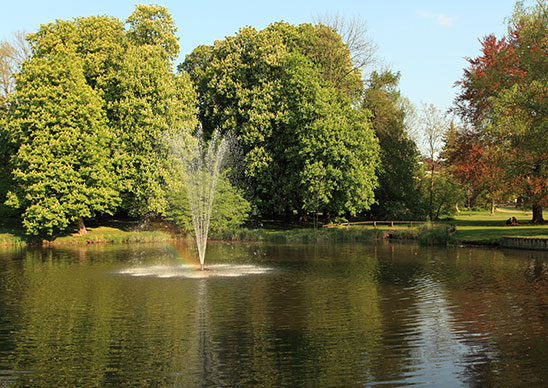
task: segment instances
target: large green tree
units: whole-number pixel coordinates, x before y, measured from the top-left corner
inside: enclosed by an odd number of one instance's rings
[[[21,195],[28,179],[23,176],[36,174],[36,164],[24,161],[25,152],[41,152],[33,142],[36,137],[44,144],[66,141],[64,152],[93,153],[86,159],[100,170],[104,168],[108,173],[100,174],[86,167],[96,181],[85,181],[94,187],[103,185],[103,197],[87,210],[78,208],[79,218],[115,211],[136,216],[148,214],[164,214],[167,208],[166,188],[173,185],[175,164],[172,159],[167,139],[178,135],[185,136],[196,126],[195,107],[195,93],[188,75],[174,73],[172,60],[178,49],[175,26],[165,7],[138,5],[127,21],[129,29],[125,31],[123,22],[115,18],[103,16],[61,20],[41,26],[37,32],[28,36],[32,49],[32,57],[24,75],[17,82],[17,88],[9,114],[5,134],[11,141],[12,174],[17,184],[9,203],[24,213],[24,220],[33,212],[32,203],[27,200],[30,195]],[[32,226],[25,221],[29,233],[45,232],[50,234],[63,229],[72,221],[76,200],[63,196],[58,198],[60,208],[71,207],[58,216],[45,211]],[[82,161],[66,156],[66,170],[79,171]],[[44,184],[56,184],[52,171],[35,177],[36,185],[41,178]],[[63,77],[75,85],[71,90],[67,87],[64,95],[57,87]],[[25,110],[35,105],[40,107],[40,115],[24,115]],[[73,101],[75,92],[81,96],[77,107]],[[43,103],[47,93],[52,93],[50,103]],[[66,117],[83,116],[77,123]],[[43,163],[42,169],[53,168],[47,161]],[[49,156],[63,160],[61,154],[53,153]],[[89,201],[81,195],[82,207]],[[58,133],[72,133],[58,139]],[[58,129],[44,131],[51,125]],[[68,180],[59,175],[64,185]],[[44,69],[51,66],[50,74]]]
[[[98,213],[111,213],[119,202],[109,151],[113,137],[107,125],[101,100],[86,82],[82,69],[82,60],[68,49],[65,55],[48,58],[36,58],[25,64],[17,79],[16,99],[9,113],[7,127],[11,142],[17,150],[11,160],[12,174],[16,185],[9,194],[8,203],[23,210],[22,223],[28,234],[37,235],[44,234],[49,235],[62,230],[79,220],[80,231],[84,232],[83,217],[91,217]]]
[[[372,113],[372,124],[379,141],[381,162],[378,170],[379,186],[375,192],[376,203],[372,208],[371,213],[376,218],[396,220],[409,219],[424,219],[425,206],[420,189],[421,168],[420,163],[420,154],[414,141],[409,135],[406,126],[406,115],[411,114],[407,110],[399,91],[397,87],[400,75],[389,71],[380,72],[373,72],[369,77],[363,99],[362,106]]]
[[[365,113],[353,107],[351,97],[356,86],[355,78],[345,79],[340,88],[324,64],[325,57],[316,45],[326,31],[324,26],[301,25],[297,27],[286,23],[276,23],[261,31],[249,27],[211,46],[199,46],[179,68],[190,74],[198,89],[200,117],[206,131],[212,132],[215,128],[236,133],[243,155],[242,165],[249,197],[260,214],[316,214],[320,212],[332,215],[353,214],[368,208],[373,201],[373,191],[377,184],[375,169],[378,163],[378,143]],[[340,50],[345,49],[339,37],[337,43]],[[334,40],[333,30],[327,36]]]
[[[124,31],[124,23],[118,19],[106,16],[95,16],[51,23],[42,27],[32,38],[35,57],[65,55],[58,51],[59,47],[75,52],[82,60],[82,67],[87,84],[94,89],[102,101],[102,105],[107,117],[108,125],[115,135],[116,142],[111,149],[114,167],[118,178],[117,183],[122,200],[121,211],[132,216],[142,216],[146,214],[164,214],[167,206],[166,188],[173,176],[174,165],[170,159],[169,145],[165,139],[178,133],[183,136],[197,125],[194,113],[195,95],[191,82],[186,74],[174,74],[172,60],[179,48],[175,25],[166,7],[150,5],[138,5],[126,21],[130,29]]]
[[[352,60],[351,53],[347,45],[342,39],[336,28],[320,23],[315,25],[309,24],[303,24],[298,27],[301,37],[298,44],[303,52],[317,67],[324,81],[330,86],[344,93],[350,98],[354,99],[358,98],[363,88],[361,69],[355,66]]]
[[[174,23],[166,8],[152,5],[138,5],[135,10],[126,20],[130,27],[126,34],[127,49],[115,68],[116,72],[113,76],[111,95],[106,97],[109,122],[115,132],[118,141],[114,156],[117,171],[121,179],[123,204],[122,209],[132,216],[142,216],[148,214],[165,214],[168,200],[166,194],[167,187],[172,185],[175,173],[167,139],[177,136],[187,136],[197,125],[195,114],[196,94],[187,74],[174,74],[172,61],[179,51],[178,40]]]

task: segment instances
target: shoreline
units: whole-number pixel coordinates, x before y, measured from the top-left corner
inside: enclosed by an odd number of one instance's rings
[[[535,230],[535,234],[528,230],[497,228],[498,235],[494,235],[490,227],[467,229],[465,225],[455,228],[448,221],[432,227],[417,226],[409,227],[387,227],[349,226],[315,229],[307,228],[281,229],[271,229],[267,228],[253,229],[245,228],[221,232],[210,233],[209,241],[293,243],[352,242],[381,240],[414,242],[421,245],[442,246],[497,248],[528,250],[548,250],[548,230]],[[82,236],[75,234],[60,236],[50,240],[27,237],[4,229],[0,234],[0,246],[5,247],[13,246],[28,247],[51,247],[85,245],[148,243],[186,240],[190,237],[178,233],[164,225],[158,224],[146,230],[140,228],[113,226],[97,226],[88,228],[88,233]]]

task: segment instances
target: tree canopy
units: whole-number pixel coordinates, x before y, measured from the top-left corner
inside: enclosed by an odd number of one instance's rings
[[[542,207],[548,205],[548,79],[546,75],[548,71],[548,3],[543,0],[530,7],[525,7],[522,2],[517,2],[513,15],[509,18],[507,35],[499,39],[491,34],[482,40],[482,54],[476,58],[469,60],[470,65],[464,72],[463,78],[457,83],[461,89],[455,101],[455,111],[498,147],[498,153],[507,157],[503,164],[507,183],[516,185],[518,191],[533,208],[533,222],[543,222]]]
[[[189,73],[199,92],[199,114],[205,130],[210,132],[217,128],[235,133],[243,151],[243,165],[247,194],[255,208],[263,214],[315,214],[319,212],[336,215],[353,214],[369,208],[373,201],[373,191],[377,185],[375,170],[378,164],[378,143],[366,113],[354,107],[351,98],[359,87],[359,74],[353,73],[348,51],[335,32],[324,26],[301,25],[295,26],[285,23],[276,23],[259,32],[249,26],[211,46],[199,46],[179,68]],[[340,58],[347,58],[339,65],[348,67],[349,74],[357,74],[343,81],[333,75],[327,65],[327,46],[341,52]],[[323,40],[324,46],[318,45]]]
[[[375,218],[396,219],[424,219],[424,205],[420,191],[418,178],[420,175],[419,152],[415,143],[410,137],[406,125],[406,116],[410,113],[402,102],[402,98],[397,87],[401,75],[388,71],[379,73],[375,71],[369,77],[363,99],[362,106],[372,113],[372,125],[379,140],[381,162],[378,170],[379,186],[375,192],[376,203],[372,209],[372,213]]]
[[[50,235],[65,228],[77,218],[122,211],[135,217],[150,213],[163,215],[167,208],[166,188],[172,179],[174,167],[165,137],[188,134],[196,126],[194,90],[188,75],[174,73],[172,60],[178,52],[176,29],[169,13],[164,7],[139,5],[128,19],[129,30],[125,30],[123,21],[107,16],[95,16],[70,20],[61,20],[41,26],[37,32],[28,36],[33,54],[18,77],[2,139],[10,141],[9,151],[11,174],[15,184],[8,201],[11,206],[20,210],[27,232],[33,234],[44,233]]]
[[[336,18],[315,24],[274,23],[260,31],[248,26],[210,46],[198,46],[175,70],[174,61],[180,51],[175,22],[165,7],[139,4],[125,21],[107,16],[82,17],[45,24],[27,36],[31,51],[18,75],[3,83],[0,118],[0,151],[8,162],[0,175],[0,196],[9,191],[6,203],[19,213],[27,234],[52,236],[85,219],[104,214],[134,217],[150,215],[171,217],[185,228],[188,208],[182,196],[188,188],[178,171],[179,165],[169,143],[175,138],[190,139],[199,125],[205,130],[205,141],[216,131],[235,134],[239,151],[230,154],[234,166],[222,176],[218,190],[223,198],[218,203],[218,229],[241,223],[245,214],[294,218],[340,217],[368,214],[381,218],[422,218],[424,209],[419,188],[418,150],[406,127],[409,111],[397,87],[400,74],[391,72],[372,72],[365,83],[363,71],[374,50],[360,26]]]
[[[113,137],[107,125],[100,99],[85,81],[81,59],[72,53],[48,58],[35,58],[24,66],[17,80],[16,106],[9,113],[7,129],[12,143],[16,145],[17,152],[12,157],[12,172],[15,186],[8,196],[8,204],[23,209],[23,224],[28,234],[36,235],[43,233],[50,235],[66,228],[80,217],[91,217],[98,213],[112,213],[119,201],[118,193],[109,154]]]

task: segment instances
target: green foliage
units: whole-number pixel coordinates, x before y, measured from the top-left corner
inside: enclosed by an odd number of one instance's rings
[[[148,5],[140,4],[126,20],[130,27],[128,34],[129,39],[137,45],[149,45],[161,47],[166,57],[172,60],[176,58],[179,52],[178,38],[176,36],[177,29],[174,21],[166,8],[158,5]]]
[[[98,213],[112,213],[119,201],[117,187],[109,153],[113,137],[107,126],[100,99],[85,81],[82,69],[82,60],[69,51],[66,55],[47,58],[35,58],[24,66],[17,80],[17,99],[9,114],[7,127],[11,142],[18,151],[11,158],[12,173],[15,184],[13,189],[8,195],[8,205],[23,209],[22,221],[27,233],[32,235],[45,234],[49,235],[65,229],[79,217],[91,217]]]
[[[198,89],[200,117],[206,131],[211,132],[217,128],[235,133],[243,153],[241,162],[245,179],[246,195],[260,214],[331,214],[356,213],[369,208],[373,200],[373,191],[377,185],[375,170],[378,163],[378,144],[366,114],[354,108],[347,85],[338,89],[329,77],[323,57],[313,43],[321,38],[314,27],[306,25],[296,27],[285,23],[276,23],[259,32],[249,27],[209,47],[201,46],[194,51],[179,68],[188,72]]]
[[[0,135],[0,150],[10,161],[11,177],[0,176],[0,196],[7,185],[13,186],[7,202],[12,207],[21,211],[27,232],[33,234],[44,233],[49,235],[65,229],[78,217],[89,217],[103,213],[122,212],[135,216],[165,213],[167,205],[165,190],[175,178],[175,165],[164,139],[168,136],[185,136],[197,123],[195,115],[196,94],[187,74],[173,74],[172,60],[179,51],[174,23],[166,9],[158,6],[138,6],[128,20],[129,30],[125,32],[123,22],[107,16],[96,16],[56,22],[41,26],[37,32],[28,36],[33,56],[17,79],[17,90]]]
[[[449,227],[445,225],[431,227],[429,226],[424,228],[419,231],[418,238],[419,244],[424,245],[447,245],[455,241],[449,231]]]
[[[0,218],[4,219],[15,215],[14,210],[5,205],[6,194],[13,185],[9,161],[10,157],[13,152],[12,147],[9,143],[9,135],[7,129],[7,116],[9,108],[9,101],[12,97],[15,91],[15,76],[20,70],[21,64],[29,58],[30,52],[30,47],[25,38],[25,33],[21,31],[14,32],[11,40],[0,40],[0,158],[3,162],[0,168]]]
[[[193,114],[193,105],[195,101],[195,95],[187,75],[173,75],[170,70],[170,63],[164,58],[163,51],[160,47],[148,45],[130,47],[125,55],[119,72],[115,98],[110,103],[110,122],[115,131],[118,143],[114,155],[117,170],[123,187],[123,209],[133,216],[141,216],[149,213],[164,214],[167,204],[165,191],[174,177],[174,165],[169,147],[165,140],[169,136],[187,136],[190,129],[196,125],[196,120]]]
[[[333,27],[320,24],[315,25],[307,24],[302,24],[298,28],[301,32],[301,37],[297,44],[305,54],[320,70],[322,78],[332,87],[343,92],[350,98],[354,99],[358,98],[363,87],[360,69],[355,67],[351,59],[351,53],[339,34]]]
[[[419,151],[414,141],[409,137],[405,123],[406,117],[409,113],[401,102],[400,92],[397,88],[400,74],[386,71],[382,73],[373,72],[368,81],[368,86],[364,93],[362,107],[372,113],[372,125],[379,140],[381,162],[378,170],[379,186],[375,192],[376,204],[372,207],[371,212],[376,219],[405,220],[424,219],[425,204],[419,188],[421,169],[419,162]]]
[[[306,229],[302,228],[290,230],[243,229],[226,230],[221,233],[213,233],[211,237],[223,240],[234,241],[257,241],[280,244],[298,244],[315,243],[338,242],[355,242],[359,241],[366,242],[381,239],[387,237],[385,230],[366,227],[354,227],[350,228],[336,228]]]
[[[10,148],[8,134],[6,127],[7,123],[5,115],[0,109],[0,160],[6,161],[0,168],[0,217],[4,218],[9,215],[10,211],[9,207],[4,204],[6,195],[12,186],[10,164],[6,162],[10,160]]]
[[[250,211],[250,204],[244,199],[242,191],[232,186],[227,178],[226,173],[218,178],[213,204],[210,222],[210,231],[221,233],[226,230],[233,230],[239,227],[247,218]],[[193,232],[192,216],[190,210],[187,193],[185,187],[182,187],[170,193],[169,203],[168,218],[172,220],[182,232],[189,233]]]
[[[251,207],[248,201],[246,201],[241,190],[234,187],[230,183],[225,177],[221,176],[217,184],[217,189],[212,211],[210,227],[215,231],[220,231],[228,229],[234,229],[242,225],[250,213]]]
[[[456,204],[464,198],[464,195],[458,183],[448,174],[445,173],[436,175],[432,192],[432,207],[428,214],[433,214],[433,220],[438,220],[442,217],[454,215],[456,211]],[[422,189],[425,200],[430,198],[430,177],[425,177],[423,180]]]

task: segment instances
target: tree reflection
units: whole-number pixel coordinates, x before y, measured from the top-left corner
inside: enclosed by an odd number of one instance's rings
[[[346,387],[375,385],[395,386],[424,382],[425,375],[456,385],[476,387],[524,385],[541,387],[548,377],[543,365],[548,355],[548,275],[546,254],[515,254],[493,250],[424,248],[413,245],[384,243],[372,245],[344,244],[294,246],[251,244],[212,244],[208,260],[226,263],[252,263],[277,267],[266,275],[231,278],[187,279],[120,276],[117,270],[131,266],[175,264],[191,255],[182,248],[151,245],[112,246],[54,249],[26,249],[0,253],[0,368],[16,386],[119,386],[130,385],[157,386],[342,386]]]

